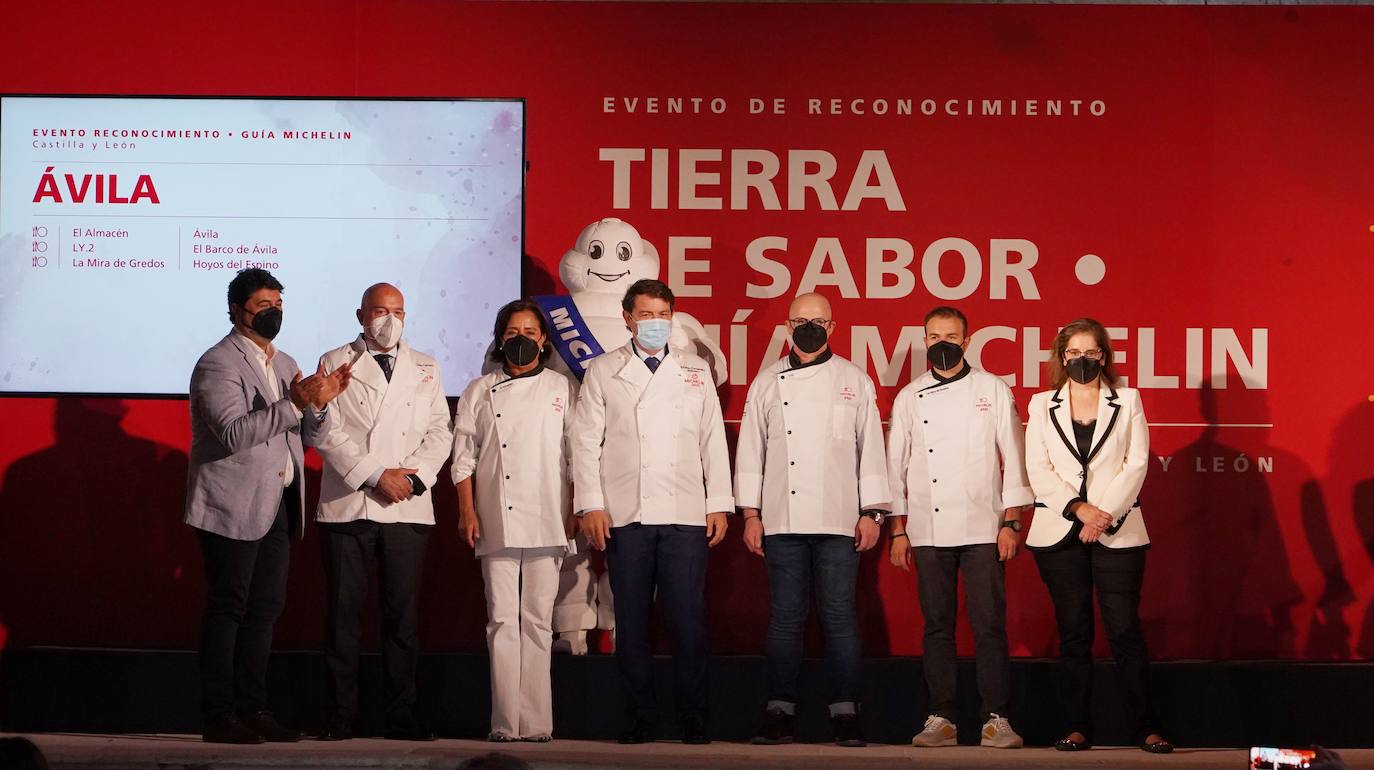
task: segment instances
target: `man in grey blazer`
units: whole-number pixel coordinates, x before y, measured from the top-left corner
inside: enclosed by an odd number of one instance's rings
[[[303,377],[294,359],[271,345],[282,323],[282,284],[264,269],[241,270],[228,286],[228,304],[233,330],[198,359],[189,385],[192,440],[189,462],[185,522],[197,529],[205,562],[208,596],[202,623],[200,658],[204,741],[226,743],[300,740],[301,732],[281,727],[267,708],[266,671],[274,624],[284,605],[291,540],[303,536],[305,507],[303,445],[316,445],[329,429],[328,403],[349,384],[349,368]]]

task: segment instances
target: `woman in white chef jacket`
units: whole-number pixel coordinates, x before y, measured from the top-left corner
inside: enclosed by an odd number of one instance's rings
[[[493,359],[499,356],[502,367],[471,382],[456,407],[452,476],[458,488],[461,530],[481,562],[488,609],[487,638],[490,656],[492,704],[490,741],[546,741],[552,738],[550,667],[552,613],[558,587],[560,566],[567,549],[570,496],[566,432],[572,422],[574,387],[566,376],[543,366],[551,353],[547,321],[536,303],[519,299],[502,307],[495,322]]]
[[[1138,612],[1149,540],[1138,498],[1149,467],[1148,428],[1138,391],[1117,385],[1109,334],[1099,322],[1085,317],[1063,327],[1053,343],[1049,363],[1052,390],[1036,394],[1030,401],[1026,443],[1027,474],[1036,498],[1036,513],[1026,540],[1054,602],[1069,711],[1069,731],[1054,747],[1065,752],[1091,748],[1090,694],[1092,682],[1093,592],[1097,597],[1138,746],[1151,754],[1172,752],[1153,709],[1148,685],[1149,661]]]

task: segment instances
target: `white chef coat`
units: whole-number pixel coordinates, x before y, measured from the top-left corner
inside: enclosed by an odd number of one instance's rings
[[[451,451],[450,414],[440,379],[439,365],[431,356],[415,350],[402,340],[389,354],[394,357],[390,382],[368,349],[361,334],[353,342],[325,353],[319,361],[328,373],[347,363],[352,363],[352,379],[348,389],[333,401],[334,415],[330,431],[318,449],[324,460],[317,520],[322,523],[342,523],[360,519],[386,523],[435,524],[432,491],[398,502],[389,502],[365,486],[387,468],[416,468],[416,476],[431,491],[438,473]]]
[[[996,542],[1005,508],[1030,505],[1034,499],[1025,474],[1023,430],[1010,389],[1000,378],[966,364],[963,371],[944,382],[929,370],[902,389],[894,401],[888,441],[888,470],[893,489],[893,515],[907,515],[907,533],[913,546],[946,547]]]
[[[455,414],[452,477],[455,484],[474,476],[474,500],[481,528],[475,554],[480,557],[507,548],[534,548],[567,546],[564,518],[570,513],[568,438],[574,416],[574,388],[568,376],[543,367],[513,378],[502,369],[473,380],[461,397]]]
[[[891,499],[881,425],[873,383],[863,370],[827,350],[817,361],[805,365],[789,356],[766,368],[749,387],[736,451],[735,480],[736,506],[761,510],[765,534],[806,534],[853,535],[858,514],[863,509],[889,509]]]
[[[606,509],[615,528],[633,523],[704,526],[706,513],[733,512],[729,459],[719,401],[709,366],[701,357],[678,349],[671,349],[653,373],[631,347],[635,343],[604,353],[590,364],[579,392],[573,432],[573,459],[575,510]]]

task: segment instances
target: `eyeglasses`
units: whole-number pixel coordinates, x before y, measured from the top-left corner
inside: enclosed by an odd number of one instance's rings
[[[818,318],[809,319],[807,318],[790,318],[787,323],[794,329],[808,323],[814,323],[820,326],[826,326],[832,323],[832,319]]]
[[[1070,348],[1066,350],[1064,354],[1066,359],[1073,360],[1081,357],[1096,361],[1101,361],[1104,357],[1104,351],[1097,349],[1091,349],[1084,351]]]

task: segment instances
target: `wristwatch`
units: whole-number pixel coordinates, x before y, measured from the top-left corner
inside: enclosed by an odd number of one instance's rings
[[[1018,518],[1017,520],[1006,520],[1001,523],[1001,528],[1009,528],[1018,533],[1022,531],[1022,526],[1021,522]]]
[[[876,524],[881,524],[887,515],[886,512],[879,509],[865,509],[860,512],[859,516],[872,519]]]

